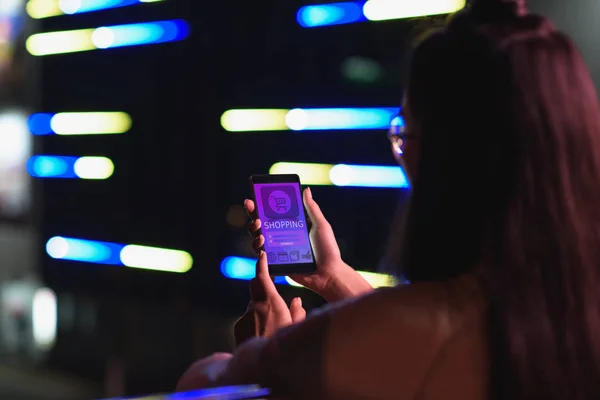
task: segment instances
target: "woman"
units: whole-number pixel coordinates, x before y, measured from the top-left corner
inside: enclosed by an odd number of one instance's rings
[[[571,41],[543,18],[528,14],[522,1],[480,0],[454,18],[445,29],[426,38],[417,48],[412,59],[404,113],[405,131],[392,136],[394,148],[400,151],[414,190],[400,242],[392,242],[391,249],[411,285],[371,293],[336,305],[305,320],[297,299],[289,310],[269,278],[264,253],[260,256],[252,289],[256,331],[263,336],[243,343],[233,355],[216,355],[195,364],[181,380],[180,388],[255,382],[272,388],[283,397],[345,399],[571,399],[600,399],[600,113],[596,92],[581,56]],[[326,275],[322,268],[314,279],[331,297],[332,287],[343,287],[335,276],[352,276],[340,261],[332,235],[328,241],[316,241],[320,258],[329,255]],[[359,279],[346,277],[349,290],[338,290],[333,300],[366,291]],[[312,217],[317,209],[308,192],[304,197]]]

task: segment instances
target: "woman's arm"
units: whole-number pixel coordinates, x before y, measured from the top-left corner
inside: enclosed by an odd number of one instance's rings
[[[374,290],[372,286],[355,270],[345,263],[343,266],[338,268],[335,275],[329,281],[322,294],[322,295],[328,303],[334,303],[343,300],[359,297]]]

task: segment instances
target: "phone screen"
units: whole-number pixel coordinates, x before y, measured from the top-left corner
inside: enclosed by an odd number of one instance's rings
[[[276,183],[254,183],[254,191],[258,215],[262,223],[262,233],[265,239],[264,249],[266,253],[269,266],[285,266],[303,264],[314,264],[314,259],[310,242],[306,217],[303,205],[300,184],[296,182],[278,182]],[[277,269],[270,268],[272,273],[277,274]]]

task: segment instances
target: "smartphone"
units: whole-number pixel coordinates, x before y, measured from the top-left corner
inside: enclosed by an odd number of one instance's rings
[[[311,274],[316,272],[316,265],[313,251],[309,237],[309,228],[305,210],[303,204],[300,180],[298,175],[292,174],[288,175],[254,175],[250,177],[250,183],[252,196],[256,206],[256,212],[262,223],[261,230],[265,240],[262,250],[266,252],[270,275],[275,276],[284,276],[298,274]]]

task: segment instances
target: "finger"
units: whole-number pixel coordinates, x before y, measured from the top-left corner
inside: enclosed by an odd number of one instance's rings
[[[306,317],[306,312],[302,305],[302,301],[299,297],[293,299],[290,306],[290,312],[293,324],[294,323],[295,323],[303,321]]]
[[[255,214],[256,210],[254,201],[249,199],[246,199],[244,202],[244,207],[249,218],[251,219],[255,219],[256,215]]]
[[[256,219],[247,223],[247,229],[252,236],[255,237],[259,233],[262,226],[262,223],[260,219]]]
[[[262,247],[264,246],[265,240],[263,235],[260,235],[254,239],[252,244],[253,248],[257,254],[261,251]]]
[[[280,297],[280,296],[269,273],[266,254],[264,251],[261,251],[256,266],[256,277],[251,282],[250,288],[251,290],[251,298],[253,302],[262,302],[268,299],[275,299]]]
[[[238,346],[248,339],[252,337],[258,336],[256,331],[255,316],[254,311],[250,305],[248,309],[245,313],[241,318],[236,321],[233,328],[235,341],[237,346]]]
[[[320,208],[313,198],[310,188],[306,188],[303,193],[303,198],[304,204],[308,214],[308,216],[314,226],[323,225],[328,223],[323,214]]]

